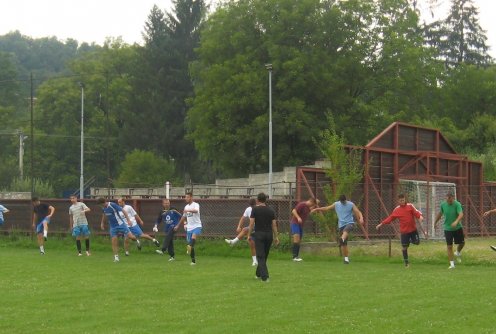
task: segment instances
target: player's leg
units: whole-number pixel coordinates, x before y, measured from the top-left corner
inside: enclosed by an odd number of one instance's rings
[[[267,264],[267,260],[269,255],[270,250],[273,240],[272,232],[264,232],[265,236],[264,235],[263,245],[264,249],[263,264],[261,267],[260,276],[263,282],[267,282],[269,279],[269,273]]]
[[[190,250],[191,263],[192,265],[196,264],[195,249],[195,244],[199,235],[201,234],[201,228],[199,227],[197,228],[195,228],[192,232],[190,241],[189,246],[190,246],[189,250]]]
[[[119,257],[118,253],[119,249],[118,243],[118,239],[117,235],[115,235],[111,237],[111,239],[112,249],[114,257],[114,262],[119,262]]]
[[[454,231],[454,242],[457,246],[457,249],[455,253],[454,251],[454,254],[456,257],[458,263],[461,263],[462,261],[461,256],[461,252],[464,247],[465,244],[464,237],[463,229],[461,228],[458,230]]]
[[[88,225],[84,225],[80,228],[82,228],[82,235],[84,236],[85,242],[86,255],[88,256],[92,255],[90,253],[90,242],[89,238],[90,232]]]
[[[175,233],[173,229],[172,228],[170,232],[169,230],[168,236],[169,242],[168,240],[167,248],[169,256],[170,256],[169,261],[173,261],[175,259],[174,242],[174,235]]]
[[[146,238],[144,239],[150,240],[154,243],[156,247],[160,247],[160,242],[158,240],[151,236],[145,233],[143,233],[138,237],[142,238]]]
[[[238,234],[234,239],[225,239],[226,243],[230,244],[232,246],[234,245],[246,235],[247,235],[248,231],[248,227],[244,227]]]
[[[50,221],[49,222],[49,218],[45,217],[42,222],[43,224],[43,236],[46,241],[47,239],[48,229],[48,225]]]
[[[404,233],[406,234],[401,234],[400,238],[402,247],[402,253],[405,267],[409,267],[409,263],[408,250],[411,238],[411,234],[409,233]]]
[[[78,253],[78,256],[82,256],[81,238],[81,236],[77,236],[76,241],[76,245]]]
[[[291,230],[293,243],[292,250],[293,261],[294,261],[298,262],[303,260],[299,257],[300,246],[302,234],[302,226],[299,224],[291,223]]]
[[[450,265],[449,269],[451,269],[455,268],[454,259],[453,245],[454,237],[453,231],[444,231],[445,235],[446,242],[447,246],[447,253]]]
[[[39,223],[38,223],[36,227],[37,239],[38,247],[39,245],[40,254],[43,255],[45,254],[44,244],[43,229],[43,223],[41,222]]]
[[[265,251],[266,253],[265,240],[265,232],[255,232],[254,236],[254,240],[255,244],[257,260],[258,264],[256,270],[256,278],[260,278],[264,277],[266,280],[268,276],[268,272],[266,262],[267,257],[266,256]]]
[[[349,250],[347,245],[349,234],[353,228],[355,224],[347,224],[340,229],[342,233],[339,241],[343,257],[344,257],[343,263],[345,264],[349,264]]]
[[[255,243],[252,237],[249,237],[248,240],[249,245],[250,249],[250,251],[252,259],[252,266],[257,266],[258,264],[257,258],[256,256],[256,252]]]

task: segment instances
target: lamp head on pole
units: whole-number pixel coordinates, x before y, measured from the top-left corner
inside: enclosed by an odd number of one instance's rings
[[[265,68],[269,71],[272,71],[273,67],[272,68],[272,64],[265,64]]]

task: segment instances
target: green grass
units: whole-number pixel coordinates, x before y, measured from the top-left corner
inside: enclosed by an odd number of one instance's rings
[[[133,247],[131,257],[121,257],[121,263],[113,263],[109,241],[103,238],[93,240],[93,256],[76,257],[72,239],[50,239],[46,246],[47,255],[40,256],[33,240],[28,237],[0,237],[0,333],[292,333],[493,333],[494,329],[496,254],[487,247],[494,239],[468,240],[463,263],[450,272],[442,243],[424,243],[411,249],[412,266],[406,270],[401,263],[399,245],[393,244],[393,258],[387,258],[387,245],[351,247],[352,265],[343,265],[334,248],[321,254],[303,254],[305,261],[293,264],[286,251],[275,250],[269,259],[270,283],[263,283],[255,279],[246,245],[230,248],[221,241],[200,241],[198,248],[198,266],[190,267],[183,240],[176,241],[177,261],[169,263],[167,257],[154,254],[154,247],[148,243],[140,254]]]

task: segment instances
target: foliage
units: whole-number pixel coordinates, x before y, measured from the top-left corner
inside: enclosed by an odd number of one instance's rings
[[[364,167],[361,150],[349,148],[345,146],[344,138],[336,132],[334,123],[332,117],[328,116],[328,128],[323,131],[321,140],[318,144],[323,155],[330,163],[330,167],[325,169],[326,175],[331,179],[331,185],[324,188],[324,192],[328,204],[334,203],[340,195],[344,194],[349,200],[355,194],[356,188],[363,178],[364,172]],[[314,215],[314,219],[317,220],[324,229],[331,240],[336,239],[337,217],[334,211],[328,211],[320,215]]]
[[[49,181],[37,178],[35,178],[33,182],[34,192],[32,196],[47,198],[55,198],[55,192],[53,187]],[[19,178],[18,177],[13,179],[11,185],[4,191],[19,192],[31,192],[31,180],[29,177]]]
[[[131,152],[126,154],[125,158],[121,165],[121,170],[115,184],[119,187],[145,187],[160,186],[164,185],[166,181],[173,181],[173,183],[178,184],[174,175],[174,163],[158,157],[154,153],[147,151],[143,151],[135,149]]]

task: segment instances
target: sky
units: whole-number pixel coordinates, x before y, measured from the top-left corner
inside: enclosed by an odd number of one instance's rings
[[[125,42],[130,44],[137,43],[141,44],[144,24],[154,4],[160,8],[170,10],[172,0],[25,0],[0,0],[0,36],[12,31],[18,30],[24,35],[35,38],[51,36],[55,36],[62,41],[72,37],[80,42],[103,44],[106,37],[122,37]],[[493,16],[496,11],[496,0],[473,0],[480,10],[480,23],[488,38],[487,43],[491,48],[489,52],[496,59],[496,21]],[[449,6],[449,0],[438,0],[440,6],[435,10],[438,15],[434,18],[442,17]],[[432,20],[425,9],[425,21]],[[427,9],[426,0],[422,8]]]

